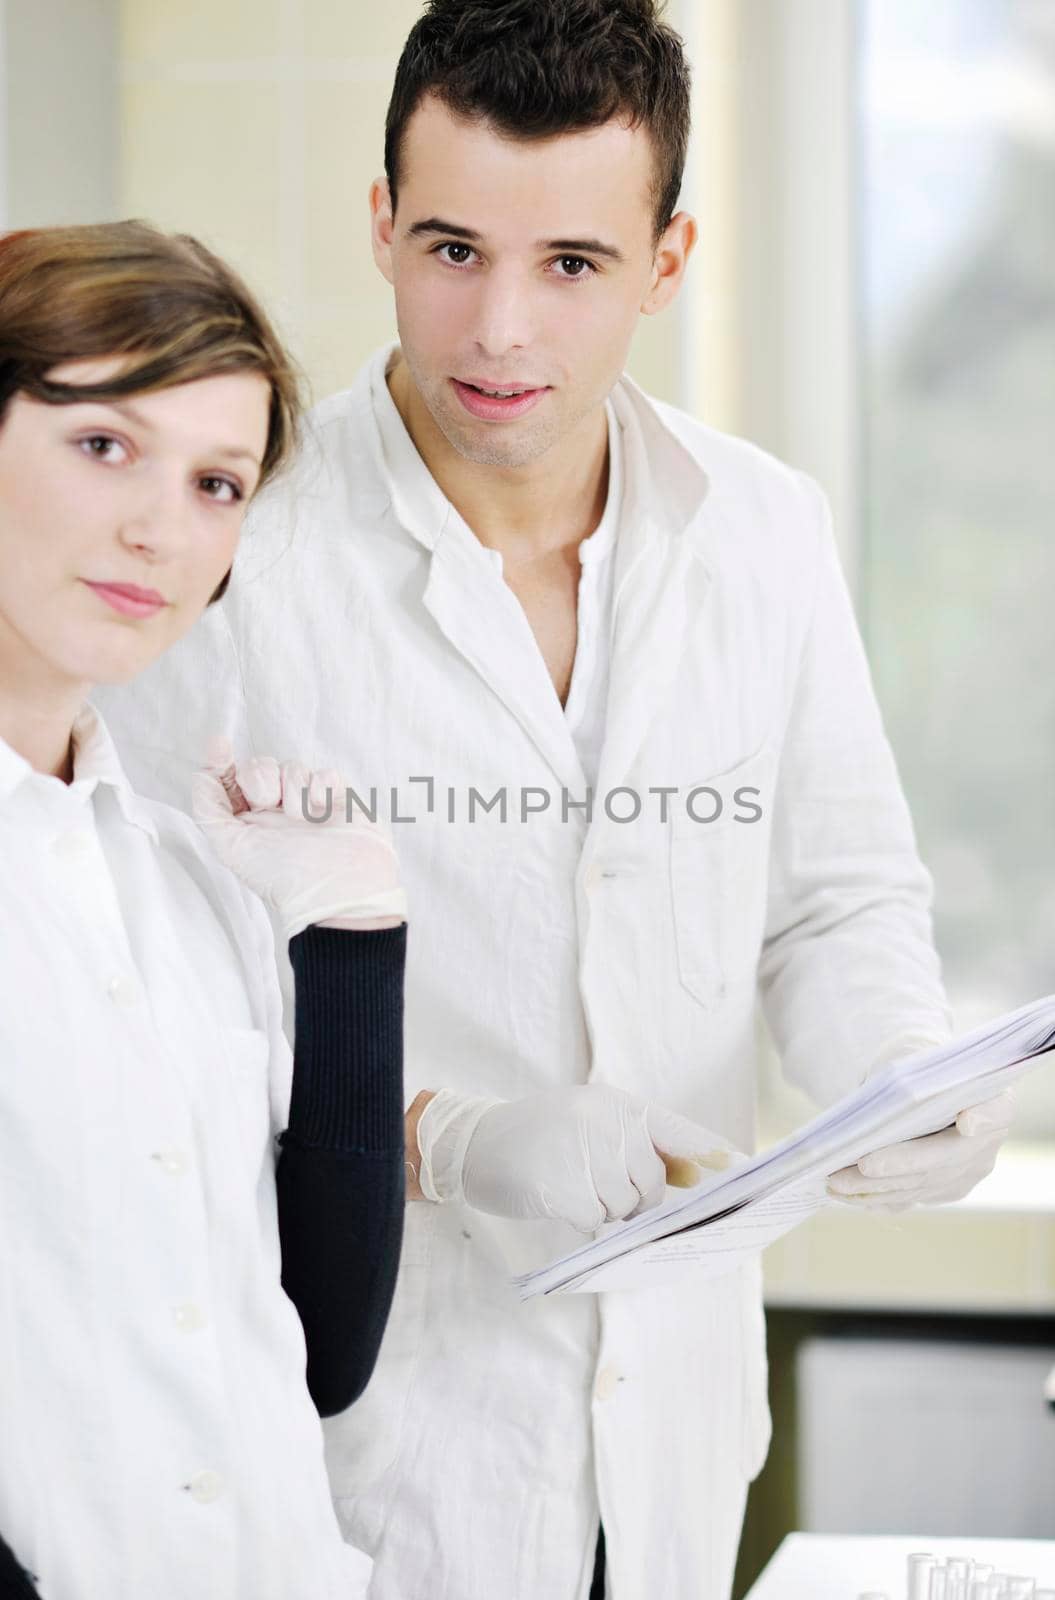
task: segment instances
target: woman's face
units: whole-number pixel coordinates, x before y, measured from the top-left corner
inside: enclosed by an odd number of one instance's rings
[[[231,564],[248,500],[258,482],[268,430],[270,387],[263,375],[249,372],[220,375],[125,399],[51,406],[16,393],[0,423],[0,664],[9,683],[60,689],[130,679],[190,629]],[[121,361],[78,361],[53,369],[50,379],[73,384],[102,383],[120,371]]]

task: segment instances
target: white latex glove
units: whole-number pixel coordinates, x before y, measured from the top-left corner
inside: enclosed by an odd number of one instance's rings
[[[835,1198],[875,1209],[902,1211],[914,1205],[940,1204],[962,1198],[993,1169],[998,1150],[1011,1126],[1015,1102],[1010,1090],[959,1114],[952,1126],[931,1135],[905,1141],[866,1155],[855,1165],[839,1170],[828,1180],[828,1190]]]
[[[724,1140],[680,1115],[609,1086],[593,1084],[546,1092],[512,1101],[468,1097],[441,1089],[426,1106],[418,1125],[419,1181],[426,1200],[463,1200],[476,1209],[516,1219],[559,1219],[586,1233],[662,1202],[668,1174],[663,1157],[671,1158],[671,1177],[681,1188],[699,1180],[703,1167],[722,1171],[736,1155]]]
[[[312,923],[345,926],[375,922],[379,917],[406,917],[406,896],[400,882],[398,859],[386,831],[357,811],[347,820],[344,782],[332,769],[313,773],[298,762],[264,758],[233,765],[216,746],[210,750],[210,768],[197,773],[192,781],[193,812],[219,859],[242,879],[276,915],[288,941]],[[303,792],[308,789],[308,811],[319,818],[326,813],[326,788],[332,792],[332,814],[327,822],[307,820],[303,813]]]

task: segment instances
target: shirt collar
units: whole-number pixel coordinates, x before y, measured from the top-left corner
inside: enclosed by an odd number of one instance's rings
[[[133,789],[122,766],[112,739],[100,713],[92,704],[85,704],[73,725],[74,765],[74,783],[86,783],[89,794],[101,784],[111,789],[126,820],[144,831],[157,843],[158,837],[156,825],[147,803]]]
[[[592,532],[579,544],[579,558],[582,565],[599,564],[613,549],[621,520],[623,497],[623,462],[622,425],[616,417],[613,405],[610,400],[605,407],[608,427],[609,465],[606,500],[600,521]]]
[[[388,388],[387,373],[399,348],[396,342],[377,351],[368,365],[372,406],[380,437],[382,471],[393,508],[400,524],[429,548],[434,548],[452,507],[426,466],[410,436]]]
[[[711,489],[711,478],[663,416],[661,408],[625,372],[612,391],[612,407],[622,428],[624,491],[630,517],[648,514],[670,534],[682,533],[696,518]]]
[[[693,521],[709,491],[710,478],[664,418],[658,405],[625,373],[613,388],[610,400],[610,438],[613,418],[619,424],[624,497],[631,506],[647,510],[672,533],[683,530]],[[368,361],[364,374],[378,437],[380,470],[399,524],[432,550],[453,508],[440,490],[413,443],[389,391],[385,376],[400,346],[394,342],[380,348]]]
[[[144,831],[157,843],[157,828],[147,804],[132,788],[121,764],[111,737],[98,710],[87,702],[76,717],[72,729],[73,757],[73,779],[70,787],[88,798],[101,784],[111,789],[126,820]],[[8,797],[24,782],[40,776],[27,760],[0,739],[0,797]]]

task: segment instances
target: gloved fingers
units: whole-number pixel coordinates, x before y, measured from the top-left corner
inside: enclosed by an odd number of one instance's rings
[[[630,1168],[630,1174],[638,1199],[633,1209],[626,1216],[636,1216],[659,1205],[664,1202],[667,1177],[664,1163],[650,1143],[648,1151],[636,1158]]]
[[[191,781],[191,795],[192,813],[196,821],[203,827],[215,827],[235,820],[232,798],[217,775],[207,770],[199,770],[193,774]]]
[[[628,1177],[617,1179],[614,1174],[606,1181],[602,1179],[597,1185],[598,1198],[605,1211],[605,1221],[615,1221],[622,1220],[631,1215],[640,1205],[642,1198],[640,1191],[632,1184]]]
[[[962,1198],[993,1170],[1003,1135],[995,1135],[987,1139],[960,1140],[961,1159],[957,1162],[946,1162],[915,1173],[874,1177],[862,1174],[860,1165],[844,1168],[830,1176],[827,1187],[829,1194],[836,1198],[886,1203],[902,1198],[908,1203],[939,1204]]]
[[[874,1177],[863,1174],[859,1165],[852,1165],[836,1171],[827,1179],[827,1190],[834,1198],[865,1198],[919,1194],[926,1188],[927,1174],[904,1174]]]
[[[238,785],[253,811],[262,811],[277,809],[281,804],[281,782],[279,765],[274,757],[252,758],[237,765],[235,775]]]
[[[627,1213],[627,1220],[655,1208],[663,1203],[665,1199],[665,1183],[656,1189],[646,1191],[640,1198],[638,1203],[633,1210]]]
[[[312,772],[299,760],[284,760],[278,768],[280,792],[278,806],[282,813],[292,821],[303,821],[323,814],[321,808],[317,808],[312,804],[311,788]]]
[[[1003,1139],[1001,1135],[994,1135],[987,1141],[977,1140],[979,1148],[972,1153],[971,1160],[958,1171],[946,1176],[936,1177],[927,1203],[942,1203],[963,1198],[993,1171]]]
[[[922,1191],[898,1190],[886,1195],[833,1195],[839,1204],[854,1208],[893,1215],[901,1213],[921,1204],[924,1198]]]
[[[222,785],[231,803],[231,810],[236,815],[249,809],[249,804],[237,782],[233,744],[225,734],[212,735],[207,742],[205,764],[206,771],[217,778]]]
[[[584,1189],[581,1196],[565,1199],[557,1205],[544,1185],[540,1191],[539,1197],[542,1214],[566,1222],[581,1233],[591,1235],[609,1219],[606,1207],[595,1192],[591,1195]]]
[[[961,1112],[956,1119],[956,1126],[960,1134],[966,1137],[975,1137],[982,1134],[999,1133],[1002,1137],[1009,1131],[1015,1113],[1015,1098],[1012,1091],[1006,1090],[993,1098]]]
[[[724,1139],[687,1118],[662,1106],[650,1104],[648,1108],[648,1132],[654,1147],[661,1157],[682,1158],[699,1166],[715,1171],[723,1171],[736,1161],[739,1154]]]
[[[910,1174],[931,1172],[947,1167],[955,1167],[970,1158],[964,1138],[954,1126],[938,1132],[894,1144],[863,1156],[858,1163],[863,1174],[869,1177],[905,1176]]]
[[[624,1133],[622,1159],[633,1193],[631,1205],[620,1214],[625,1217],[637,1214],[663,1201],[665,1190],[665,1173],[663,1161],[652,1143],[647,1104],[629,1096],[624,1103],[621,1113]]]

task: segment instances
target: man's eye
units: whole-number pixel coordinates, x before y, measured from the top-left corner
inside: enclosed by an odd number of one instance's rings
[[[562,271],[557,275],[572,278],[582,278],[593,274],[596,270],[590,262],[583,258],[576,256],[564,256],[558,259]]]
[[[219,503],[226,504],[234,504],[241,500],[243,496],[239,487],[229,479],[207,474],[199,480],[200,486],[208,496]]]
[[[461,243],[452,242],[439,246],[438,252],[443,259],[454,265],[463,265],[474,253],[470,247]],[[443,252],[451,252],[445,256]]]

